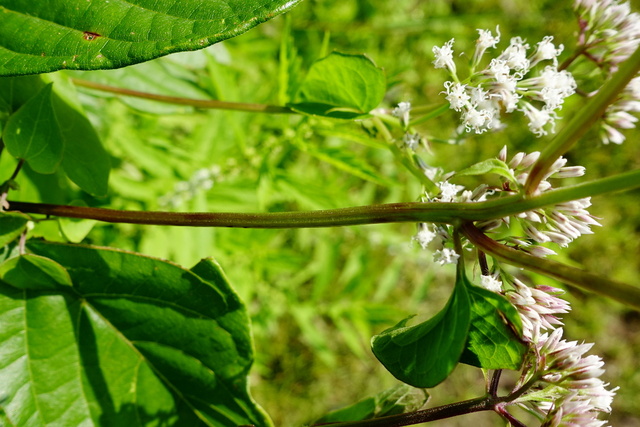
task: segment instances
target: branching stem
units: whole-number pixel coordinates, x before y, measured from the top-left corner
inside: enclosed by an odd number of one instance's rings
[[[640,288],[599,276],[584,270],[546,259],[533,256],[501,244],[488,237],[471,223],[466,223],[461,226],[461,231],[476,247],[502,261],[556,279],[565,284],[610,298],[640,311]]]

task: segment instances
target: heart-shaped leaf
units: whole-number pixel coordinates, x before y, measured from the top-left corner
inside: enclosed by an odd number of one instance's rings
[[[386,78],[383,70],[379,68],[366,55],[351,55],[335,52],[314,63],[298,90],[295,98],[296,102],[288,105],[293,109],[302,113],[344,119],[352,119],[365,116],[372,110],[378,106],[383,99],[386,89]]]
[[[190,271],[164,261],[121,251],[31,241],[27,248],[68,272],[72,286],[44,289],[29,285],[29,276],[7,268],[0,283],[0,379],[5,417],[13,425],[85,425],[126,426],[163,425],[207,426],[270,425],[268,418],[252,400],[247,389],[247,375],[253,360],[253,351],[246,309],[215,262],[204,259]],[[29,268],[39,267],[30,261]],[[14,261],[16,268],[23,261]]]

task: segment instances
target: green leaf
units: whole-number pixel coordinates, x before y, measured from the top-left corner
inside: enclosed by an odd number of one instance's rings
[[[270,425],[268,418],[252,400],[247,389],[247,375],[253,360],[253,351],[246,309],[228,283],[219,266],[210,260],[203,260],[191,270],[163,261],[127,252],[31,241],[27,248],[39,255],[53,259],[68,271],[73,286],[51,290],[18,289],[0,281],[0,346],[3,356],[0,360],[0,379],[6,399],[3,405],[8,419],[15,425],[121,425],[126,426],[159,425],[209,426]]]
[[[516,180],[508,165],[504,162],[498,159],[489,159],[473,165],[456,173],[455,176],[475,175],[479,175],[491,173],[502,176],[513,182],[517,181]]]
[[[52,100],[56,118],[64,145],[64,156],[62,162],[62,166],[67,176],[83,190],[92,195],[99,197],[107,195],[108,181],[111,165],[109,155],[105,150],[96,131],[86,115],[77,97],[74,86],[66,79],[57,75],[49,78],[55,82],[54,93]]]
[[[10,285],[19,289],[46,290],[53,290],[67,286],[72,286],[71,279],[64,267],[52,260],[41,256],[28,254],[11,258],[0,265],[0,279]]]
[[[241,34],[253,27],[293,7],[301,0],[144,0],[127,1],[123,0],[99,1],[73,0],[50,0],[45,2],[28,0],[3,1],[0,10],[0,75],[13,75],[42,73],[63,69],[103,69],[118,68],[145,61],[174,52],[200,49],[215,43]]]
[[[366,55],[351,55],[335,52],[315,62],[301,85],[296,95],[296,102],[288,105],[296,111],[307,114],[345,119],[353,119],[365,116],[372,110],[378,106],[383,99],[386,89],[386,78],[383,70],[379,68]]]
[[[470,305],[467,287],[460,277],[456,281],[455,289],[446,306],[435,316],[429,320],[414,326],[406,326],[407,318],[395,326],[372,338],[372,349],[375,355],[385,367],[391,373],[399,380],[415,387],[424,388],[434,387],[445,379],[455,368],[465,347],[470,321]]]
[[[40,76],[23,76],[21,77],[0,77],[0,101],[1,111],[7,114],[12,113],[39,92],[44,86]]]
[[[416,411],[420,409],[426,404],[429,397],[428,393],[424,390],[415,388],[405,385],[399,385],[376,395],[362,400],[352,405],[332,412],[315,421],[314,424],[323,423],[331,423],[367,420],[392,415]]]
[[[500,295],[471,284],[466,278],[471,305],[471,319],[467,347],[461,358],[461,362],[486,369],[509,369],[516,370],[520,368],[527,348],[521,340],[522,332],[522,325],[520,317],[515,307]]]
[[[47,85],[17,110],[8,120],[2,136],[8,150],[13,156],[27,161],[34,171],[45,174],[55,173],[62,159],[64,147],[52,104],[52,84]]]
[[[29,217],[23,214],[16,212],[0,212],[0,249],[20,236],[25,229],[29,220]]]
[[[110,168],[109,154],[105,151],[95,130],[85,114],[76,96],[74,87],[69,82],[58,74],[54,76],[27,76],[7,78],[0,78],[0,98],[5,99],[12,111],[26,107],[26,103],[33,102],[39,92],[47,90],[47,84],[43,81],[55,82],[54,88],[50,95],[50,103],[53,113],[49,113],[48,120],[53,116],[54,124],[51,131],[51,137],[57,136],[57,140],[48,141],[42,139],[42,144],[53,143],[54,148],[61,144],[64,152],[60,154],[64,171],[69,178],[83,190],[95,196],[105,196],[107,192],[107,187]],[[27,118],[23,122],[28,129],[28,122],[34,118]],[[9,122],[13,121],[19,112],[10,117]],[[34,168],[37,172],[46,173],[38,169]]]

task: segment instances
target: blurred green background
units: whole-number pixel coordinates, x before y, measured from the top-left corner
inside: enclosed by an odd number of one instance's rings
[[[369,338],[414,312],[427,317],[441,308],[453,286],[454,268],[434,266],[430,254],[411,244],[415,224],[374,225],[333,229],[271,230],[199,229],[96,224],[85,242],[132,250],[168,259],[189,267],[203,257],[216,257],[247,304],[253,320],[257,360],[251,380],[253,393],[279,426],[300,426],[338,408],[397,384],[369,351]],[[368,124],[226,111],[205,111],[82,91],[80,96],[113,159],[109,198],[92,200],[64,180],[60,190],[27,171],[21,181],[20,200],[66,203],[79,198],[89,205],[138,210],[269,212],[334,208],[368,204],[418,200],[420,188],[411,175],[397,164],[388,150],[371,139]],[[309,64],[332,50],[366,54],[387,71],[389,88],[385,107],[409,100],[415,106],[440,104],[445,72],[433,69],[431,48],[455,37],[455,51],[472,54],[478,28],[494,29],[499,24],[503,48],[510,37],[519,35],[534,44],[547,34],[571,52],[576,28],[570,1],[457,1],[307,0],[287,15],[275,19],[243,35],[203,51],[174,55],[157,61],[110,72],[72,73],[68,74],[155,93],[232,101],[280,104],[289,100]],[[640,407],[636,404],[640,391],[640,313],[589,294],[567,289],[574,311],[565,317],[566,338],[596,343],[593,352],[606,358],[605,380],[620,388],[610,420],[612,425],[640,426]],[[605,226],[580,239],[556,258],[637,286],[640,276],[640,191],[595,198],[591,211]],[[540,150],[549,138],[533,138],[520,118],[504,132],[468,138],[462,145],[433,144],[432,153],[420,153],[431,163],[451,172],[496,155],[505,143],[511,152]],[[590,133],[568,156],[570,163],[587,166],[587,180],[640,167],[638,132],[630,132],[623,146],[604,146]],[[431,406],[479,396],[484,392],[482,373],[476,369],[460,365],[449,380],[431,391]],[[454,113],[420,126],[421,133],[447,139],[456,123]],[[432,425],[503,425],[495,414],[475,414]],[[45,222],[33,232],[51,239],[62,239],[55,222]],[[583,100],[574,95],[560,113],[568,118]],[[535,283],[554,283],[536,276]]]

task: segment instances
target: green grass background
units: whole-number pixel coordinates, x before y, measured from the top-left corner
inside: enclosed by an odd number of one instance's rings
[[[415,225],[397,224],[309,230],[248,230],[198,229],[97,224],[87,238],[90,242],[143,252],[191,266],[204,256],[217,258],[248,305],[253,321],[257,359],[251,380],[253,393],[279,426],[299,426],[337,408],[376,393],[397,383],[370,354],[369,338],[414,312],[429,317],[444,304],[453,286],[454,268],[433,266],[431,255],[410,244]],[[369,125],[227,111],[206,111],[86,94],[81,97],[112,156],[111,196],[104,200],[88,199],[66,182],[61,190],[42,191],[47,183],[23,180],[20,199],[64,203],[81,196],[88,204],[139,210],[168,209],[159,202],[180,181],[187,181],[197,169],[215,166],[218,170],[212,190],[202,190],[176,209],[188,211],[273,211],[323,209],[418,199],[420,186],[396,163],[389,151],[368,142]],[[569,1],[527,1],[307,0],[292,11],[241,36],[200,52],[187,53],[118,71],[116,81],[146,82],[160,92],[209,96],[220,100],[278,104],[288,101],[310,63],[332,50],[367,54],[387,72],[389,88],[385,106],[408,100],[417,106],[440,104],[444,71],[433,69],[431,48],[455,37],[455,51],[472,54],[478,28],[494,29],[499,24],[503,48],[511,36],[521,36],[533,44],[549,34],[570,53],[576,28]],[[640,314],[591,294],[567,289],[574,310],[565,319],[567,338],[596,343],[593,351],[607,361],[605,379],[620,388],[611,419],[611,425],[640,426],[640,363]],[[637,286],[640,276],[640,191],[596,197],[591,211],[604,225],[560,253],[558,259]],[[496,155],[505,143],[511,152],[541,150],[550,138],[535,139],[517,117],[512,126],[500,133],[471,137],[458,147],[434,143],[431,154],[422,153],[429,162],[450,171]],[[571,163],[587,166],[586,180],[640,167],[638,133],[633,131],[623,146],[604,146],[590,133],[567,155]],[[431,406],[479,396],[485,391],[481,372],[461,365],[447,381],[431,391]],[[447,138],[458,120],[452,113],[420,126],[421,133]],[[475,414],[432,425],[503,425],[495,414]],[[43,223],[35,232],[53,239],[61,239],[54,223]],[[569,117],[583,101],[574,95],[560,114]],[[547,278],[535,277],[535,283],[552,283]]]

